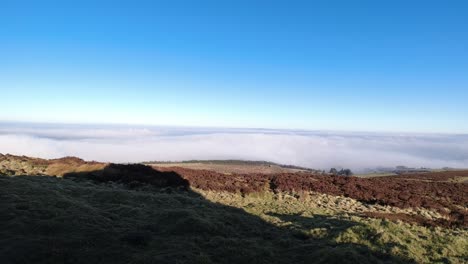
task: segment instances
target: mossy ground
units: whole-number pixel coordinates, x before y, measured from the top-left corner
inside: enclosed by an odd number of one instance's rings
[[[322,208],[312,208],[300,199],[287,196],[278,197],[270,193],[245,196],[232,194],[186,191],[169,188],[157,188],[145,186],[130,190],[127,186],[111,183],[96,184],[90,181],[41,176],[0,176],[0,263],[7,263],[399,263],[416,262],[463,263],[467,260],[468,234],[463,230],[430,229],[411,225],[336,213]]]

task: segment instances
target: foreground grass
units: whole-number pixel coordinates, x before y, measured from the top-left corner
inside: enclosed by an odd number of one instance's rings
[[[413,224],[363,217],[351,214],[346,211],[317,207],[313,197],[299,198],[291,195],[266,193],[259,195],[242,196],[229,193],[210,192],[199,190],[208,200],[244,209],[250,214],[259,216],[266,221],[277,226],[287,227],[291,230],[298,231],[311,238],[324,238],[336,243],[353,243],[363,245],[372,250],[386,253],[406,259],[410,259],[420,263],[468,263],[468,230],[462,229],[429,228]]]
[[[235,194],[211,193],[201,193],[165,188],[141,187],[137,190],[131,190],[124,186],[111,183],[97,184],[92,182],[41,176],[22,176],[14,177],[0,176],[0,263],[262,263],[405,263],[413,261],[421,262],[462,263],[467,260],[466,249],[468,245],[466,232],[427,228],[338,214],[324,209],[308,207],[306,202],[290,197],[276,197],[270,194],[244,197]]]

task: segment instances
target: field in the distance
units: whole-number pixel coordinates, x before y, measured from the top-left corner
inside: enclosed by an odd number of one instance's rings
[[[46,160],[0,154],[0,226],[0,259],[5,263],[295,263],[467,263],[468,233],[467,226],[468,184],[460,179],[468,177],[468,171],[458,171],[402,175],[387,177],[362,178],[315,174],[310,172],[252,173],[224,173],[202,169],[192,169],[180,167],[157,167],[86,162],[76,158]]]
[[[235,174],[262,173],[266,174],[281,173],[287,173],[302,172],[308,171],[308,169],[295,166],[280,165],[275,163],[260,161],[225,160],[208,160],[204,161],[195,161],[173,162],[150,162],[144,163],[151,166],[164,168],[165,167],[178,167],[199,170],[208,170],[228,174]]]

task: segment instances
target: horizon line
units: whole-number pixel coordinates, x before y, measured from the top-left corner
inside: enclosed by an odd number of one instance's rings
[[[318,132],[341,133],[361,133],[384,134],[386,133],[391,134],[402,134],[425,135],[458,135],[462,136],[464,135],[468,136],[468,131],[464,132],[432,131],[434,132],[421,131],[387,130],[364,130],[332,129],[327,129],[319,128],[315,129],[307,128],[260,127],[236,126],[197,125],[164,124],[148,123],[103,122],[90,122],[44,121],[16,120],[10,120],[0,119],[0,124],[24,124],[47,125],[85,126],[129,127],[134,126],[138,127],[155,128],[161,127],[162,128],[170,128],[215,129],[242,130],[262,130],[279,131],[302,132]]]

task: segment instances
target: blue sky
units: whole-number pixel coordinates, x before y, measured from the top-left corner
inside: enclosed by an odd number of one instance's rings
[[[0,4],[0,77],[1,104],[0,120],[11,121],[86,123],[110,123],[195,126],[250,127],[339,130],[468,133],[468,3],[464,1],[133,1],[24,1],[3,0]]]

